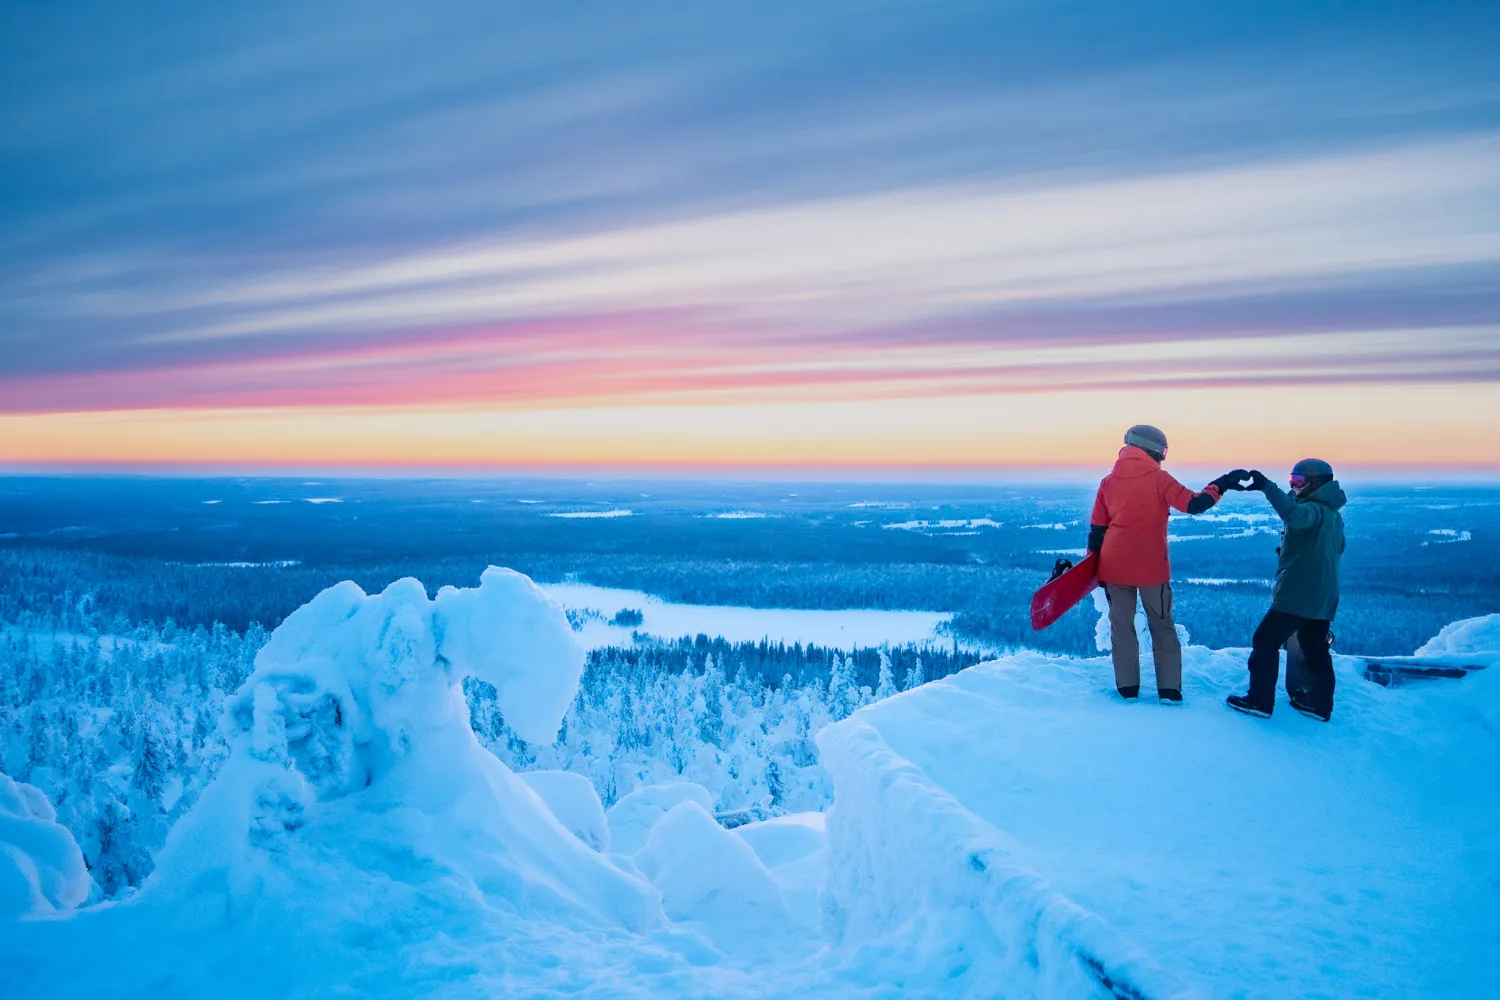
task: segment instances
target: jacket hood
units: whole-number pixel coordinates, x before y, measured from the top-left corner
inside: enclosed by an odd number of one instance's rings
[[[1121,449],[1112,471],[1113,475],[1125,479],[1137,478],[1152,474],[1161,468],[1160,464],[1142,449],[1127,445]]]
[[[1317,502],[1338,511],[1347,503],[1347,497],[1337,480],[1330,480],[1305,497],[1300,498],[1300,502]]]

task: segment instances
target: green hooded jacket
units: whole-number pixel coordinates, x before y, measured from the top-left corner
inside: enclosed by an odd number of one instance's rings
[[[1339,562],[1345,548],[1344,526],[1340,510],[1347,502],[1346,495],[1336,480],[1326,483],[1305,497],[1290,496],[1273,483],[1266,484],[1265,495],[1285,523],[1273,593],[1272,609],[1315,620],[1333,620],[1339,600]]]

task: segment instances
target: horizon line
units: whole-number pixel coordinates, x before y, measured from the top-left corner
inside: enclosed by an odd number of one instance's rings
[[[250,463],[236,462],[0,462],[0,479],[37,478],[281,479],[314,476],[335,480],[512,479],[553,480],[609,479],[614,480],[717,480],[899,483],[908,481],[959,484],[1004,480],[1095,479],[1109,470],[1112,459],[1093,463],[894,463],[889,465],[810,463],[524,463],[342,463],[306,462]],[[1500,465],[1419,463],[1370,464],[1355,462],[1335,465],[1337,472],[1382,481],[1404,481],[1424,477],[1455,483],[1500,484]],[[1167,463],[1168,471],[1188,475],[1218,469],[1203,462]]]

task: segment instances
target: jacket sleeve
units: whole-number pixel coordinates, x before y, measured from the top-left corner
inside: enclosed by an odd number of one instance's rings
[[[1091,526],[1098,525],[1106,526],[1111,522],[1104,499],[1104,484],[1102,481],[1097,492],[1090,519]]]
[[[1096,553],[1102,551],[1102,542],[1110,520],[1107,507],[1103,498],[1104,484],[1101,480],[1090,519],[1090,530],[1086,547],[1087,551]]]
[[[1221,496],[1218,486],[1211,484],[1201,492],[1195,494],[1167,472],[1162,471],[1160,481],[1162,498],[1170,506],[1186,514],[1200,514],[1212,508],[1218,501]]]
[[[1264,491],[1266,497],[1288,528],[1299,529],[1310,527],[1318,521],[1320,513],[1317,509],[1318,505],[1313,503],[1298,503],[1288,494],[1272,482],[1267,482]]]

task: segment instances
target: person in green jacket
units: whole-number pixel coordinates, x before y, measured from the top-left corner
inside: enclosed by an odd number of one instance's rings
[[[1295,635],[1306,661],[1307,688],[1288,691],[1293,709],[1325,722],[1331,717],[1335,680],[1329,645],[1329,632],[1339,601],[1339,564],[1346,545],[1341,509],[1348,500],[1327,461],[1306,458],[1296,464],[1290,476],[1290,496],[1258,471],[1251,471],[1249,490],[1262,491],[1284,523],[1271,607],[1254,633],[1249,661],[1249,693],[1228,696],[1229,706],[1246,714],[1269,718],[1274,708],[1281,646]]]

